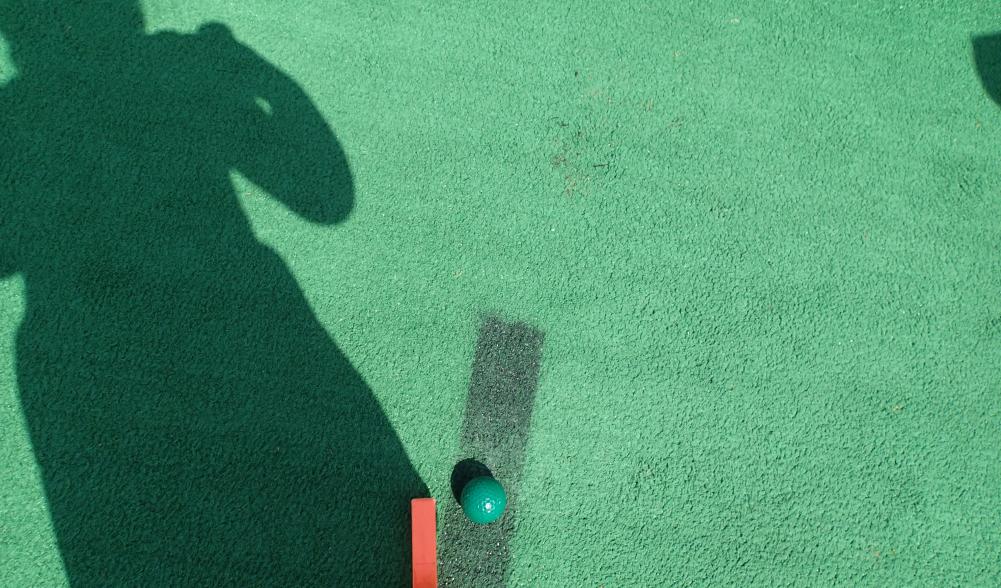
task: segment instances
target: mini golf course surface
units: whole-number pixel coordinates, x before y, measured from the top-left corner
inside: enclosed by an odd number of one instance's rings
[[[441,584],[448,586],[996,586],[1001,584],[1001,11],[994,2],[431,2],[100,0],[95,2],[0,0],[0,586],[247,585],[392,586],[408,583],[407,508],[411,497],[437,498]],[[506,485],[509,505],[502,521],[478,528],[462,517],[455,490],[482,465]]]

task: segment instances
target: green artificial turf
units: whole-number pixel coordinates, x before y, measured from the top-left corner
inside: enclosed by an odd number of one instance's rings
[[[450,475],[463,453],[466,403],[483,317],[492,316],[546,333],[503,577],[512,586],[808,585],[994,586],[1001,583],[1001,111],[1000,15],[994,2],[405,2],[145,0],[140,11],[127,0],[0,0],[0,426],[0,585],[330,584],[379,585],[404,579],[405,499],[426,491],[454,512]]]

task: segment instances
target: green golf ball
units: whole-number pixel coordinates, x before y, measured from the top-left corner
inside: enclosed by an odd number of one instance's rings
[[[473,479],[462,489],[461,502],[464,513],[474,524],[489,524],[501,518],[506,506],[506,494],[500,483],[491,476],[482,476]]]

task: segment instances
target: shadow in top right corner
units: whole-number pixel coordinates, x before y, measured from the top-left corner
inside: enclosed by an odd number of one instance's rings
[[[974,37],[973,42],[974,60],[983,85],[989,96],[1001,106],[1001,32],[996,34]]]

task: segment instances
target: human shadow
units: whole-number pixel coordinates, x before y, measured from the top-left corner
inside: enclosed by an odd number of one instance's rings
[[[406,583],[406,510],[409,499],[427,492],[373,394],[315,317],[292,275],[277,255],[254,237],[229,179],[234,169],[313,223],[336,224],[352,209],[352,180],[344,154],[320,113],[293,80],[240,42],[221,24],[206,25],[194,34],[146,33],[137,0],[50,1],[10,0],[0,5],[0,26],[19,75],[0,91],[0,277],[19,274],[25,283],[26,309],[16,342],[18,388],[67,576],[72,586],[249,585],[392,586]]]
[[[979,36],[973,39],[974,60],[984,87],[990,97],[1001,106],[1001,33],[991,35]]]

